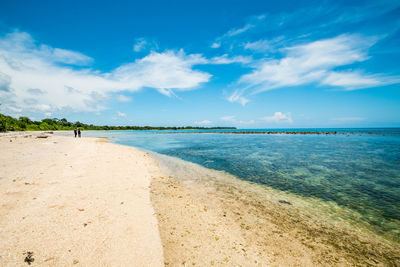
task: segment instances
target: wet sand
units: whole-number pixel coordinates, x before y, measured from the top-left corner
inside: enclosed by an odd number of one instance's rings
[[[195,164],[174,159],[165,166],[160,165],[164,173],[168,173],[172,176],[156,178],[152,183],[152,199],[158,217],[166,264],[170,266],[317,266],[400,266],[400,247],[398,243],[391,242],[363,229],[356,228],[351,225],[326,220],[323,216],[307,211],[306,206],[311,204],[265,187],[240,180],[226,173],[207,169]]]

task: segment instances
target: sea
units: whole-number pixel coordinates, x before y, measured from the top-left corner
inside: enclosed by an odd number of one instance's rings
[[[346,220],[352,223],[361,225],[367,229],[392,241],[400,242],[400,128],[362,128],[333,129],[251,129],[229,130],[115,131],[85,131],[83,136],[106,137],[113,143],[131,146],[147,151],[160,160],[167,158],[176,158],[231,175],[243,180],[273,189],[278,192],[308,200],[312,203],[322,203],[321,207],[329,207],[332,220]],[[315,132],[324,133],[328,132],[337,134],[294,134],[292,132]],[[254,134],[254,132],[269,132],[280,132],[276,134]],[[291,132],[292,134],[287,134],[281,132]]]

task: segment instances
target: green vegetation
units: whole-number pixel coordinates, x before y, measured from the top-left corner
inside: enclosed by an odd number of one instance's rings
[[[79,122],[68,122],[65,118],[61,119],[54,118],[52,119],[47,118],[40,121],[33,121],[27,117],[19,117],[19,119],[13,118],[13,117],[0,114],[0,132],[13,131],[36,131],[59,130],[72,130],[75,128],[80,128],[83,130],[177,130],[200,129],[237,129],[234,127],[194,127],[190,126],[182,127],[171,127],[133,126],[97,126],[90,124],[90,125]]]

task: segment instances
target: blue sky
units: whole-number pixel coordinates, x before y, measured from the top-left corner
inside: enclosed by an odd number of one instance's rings
[[[205,126],[235,126],[239,128],[344,127],[400,127],[400,10],[400,2],[395,1],[102,1],[0,1],[0,112],[17,117],[22,115],[38,119],[53,117],[96,124],[120,125]]]

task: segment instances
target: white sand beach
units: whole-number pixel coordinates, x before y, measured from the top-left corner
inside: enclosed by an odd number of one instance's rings
[[[27,252],[32,252],[33,266],[163,266],[163,254],[156,216],[150,201],[151,161],[146,154],[134,148],[109,144],[106,140],[92,138],[78,139],[50,135],[46,138],[36,138],[40,133],[27,132],[22,134],[6,134],[0,137],[0,230],[0,266],[29,266],[25,261]]]

